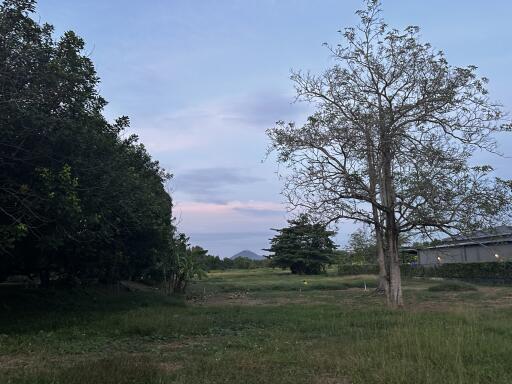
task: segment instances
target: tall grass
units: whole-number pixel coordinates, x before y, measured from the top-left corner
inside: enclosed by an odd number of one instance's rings
[[[470,292],[428,290],[440,282],[414,281],[404,288],[410,307],[399,311],[387,310],[382,300],[371,291],[361,289],[360,283],[373,278],[319,276],[308,279],[308,290],[300,292],[301,302],[276,305],[262,305],[260,301],[248,301],[242,305],[185,305],[179,300],[158,295],[96,292],[42,294],[41,300],[47,305],[27,307],[22,302],[4,301],[6,310],[0,314],[0,383],[72,383],[131,383],[136,384],[195,383],[409,383],[422,384],[445,383],[512,383],[512,306],[504,304],[512,294],[512,287],[480,288],[476,295]],[[195,284],[194,290],[224,295],[231,290],[246,289],[261,284],[256,297],[272,296],[295,297],[300,294],[293,291],[305,278],[271,272],[251,271],[247,276],[240,273],[214,274],[214,278]],[[37,299],[38,292],[18,292],[17,298],[27,303]],[[358,289],[345,289],[352,284]]]

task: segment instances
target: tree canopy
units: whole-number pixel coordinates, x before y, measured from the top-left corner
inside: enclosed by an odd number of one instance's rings
[[[295,274],[318,274],[324,271],[326,266],[332,262],[336,246],[331,238],[336,233],[326,229],[325,225],[318,223],[312,223],[307,215],[303,214],[297,218],[288,221],[289,227],[274,230],[278,232],[271,240],[271,247],[266,250],[272,253],[269,257],[272,266],[284,268],[290,268],[291,272]]]
[[[368,228],[362,228],[357,230],[350,235],[349,240],[347,245],[348,253],[351,263],[358,264],[377,264],[377,253],[375,245],[375,236],[366,229]]]
[[[360,19],[359,25],[341,30],[342,43],[328,47],[335,61],[334,65],[319,75],[298,71],[292,73],[298,99],[314,104],[316,110],[303,125],[281,122],[267,132],[280,161],[288,166],[284,192],[292,208],[305,210],[320,220],[335,222],[348,219],[370,224],[375,232],[381,279],[380,284],[392,305],[402,305],[398,244],[400,236],[429,236],[441,232],[453,234],[500,223],[510,219],[510,182],[494,177],[492,167],[486,165],[474,166],[472,155],[477,150],[497,152],[495,133],[510,131],[502,106],[491,100],[486,89],[487,79],[478,75],[476,66],[456,67],[450,65],[442,52],[421,41],[418,27],[410,26],[401,31],[388,26],[381,18],[380,1],[367,0],[365,8],[357,12]]]
[[[102,114],[106,102],[97,91],[99,80],[92,62],[84,52],[84,41],[70,30],[55,40],[52,25],[39,23],[32,18],[36,2],[32,0],[6,0],[0,6],[0,122],[2,133],[0,141],[0,279],[10,274],[40,275],[42,282],[47,284],[51,275],[85,278],[98,278],[110,281],[121,278],[134,278],[172,252],[172,201],[164,186],[170,176],[149,154],[136,136],[123,134],[130,122],[126,116],[110,124]]]

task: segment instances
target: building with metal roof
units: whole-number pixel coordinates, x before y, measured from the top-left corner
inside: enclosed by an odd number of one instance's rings
[[[498,227],[483,231],[477,231],[468,235],[460,235],[447,239],[436,245],[417,250],[418,260],[418,264],[426,266],[433,266],[445,263],[468,263],[489,262],[512,261],[512,226],[507,226],[503,225]]]

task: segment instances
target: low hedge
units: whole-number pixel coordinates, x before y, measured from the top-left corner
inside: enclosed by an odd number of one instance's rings
[[[474,280],[493,280],[507,282],[512,282],[512,262],[484,262],[480,263],[449,263],[432,266],[426,266],[410,264],[405,264],[401,266],[402,277],[428,277],[451,278]],[[338,275],[342,276],[347,275],[374,274],[378,274],[379,270],[378,265],[338,265]]]
[[[373,274],[379,274],[379,269],[378,265],[374,265],[370,264],[361,265],[340,264],[338,267],[338,276],[352,275]]]
[[[418,265],[403,265],[401,268],[403,276],[410,277],[428,277],[451,278],[465,279],[482,280],[493,280],[512,281],[512,262],[483,262],[481,263],[449,263],[426,267]]]

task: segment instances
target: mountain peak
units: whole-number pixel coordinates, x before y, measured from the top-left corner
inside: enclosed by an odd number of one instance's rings
[[[253,252],[249,250],[244,250],[240,252],[239,252],[231,257],[233,260],[237,258],[242,257],[247,258],[253,260],[260,260],[264,259],[264,257]]]

